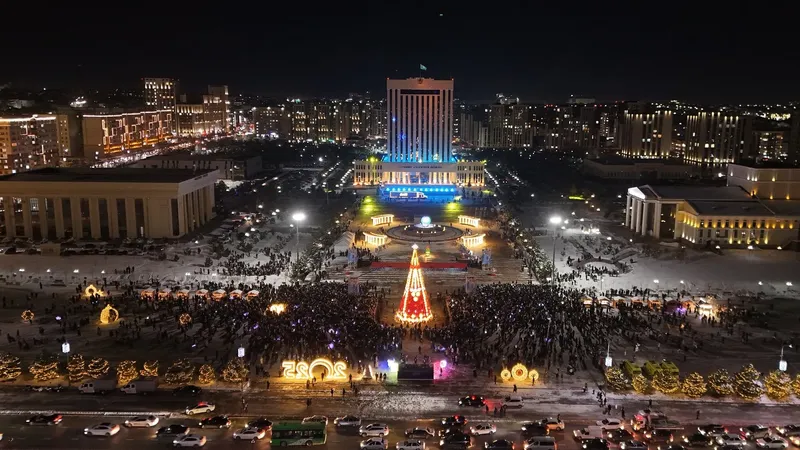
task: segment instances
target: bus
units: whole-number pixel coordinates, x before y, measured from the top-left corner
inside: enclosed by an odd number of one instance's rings
[[[306,446],[317,445],[322,445],[326,443],[327,439],[326,424],[318,422],[306,423],[298,421],[293,421],[289,422],[279,422],[272,427],[271,446],[295,446],[302,445]]]

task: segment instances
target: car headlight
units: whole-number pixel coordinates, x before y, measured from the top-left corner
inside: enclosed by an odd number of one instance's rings
[[[89,430],[90,429],[86,428],[85,427],[84,432],[89,432]]]

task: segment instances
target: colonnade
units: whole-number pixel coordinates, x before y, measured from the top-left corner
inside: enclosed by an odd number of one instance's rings
[[[656,237],[660,237],[661,216],[662,204],[658,201],[648,201],[628,194],[626,202],[625,226],[631,230],[643,236],[651,235]],[[652,212],[653,216],[648,215]]]

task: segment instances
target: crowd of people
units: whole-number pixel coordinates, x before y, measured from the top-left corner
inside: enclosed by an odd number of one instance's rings
[[[273,252],[268,248],[262,252],[234,252],[219,264],[219,272],[224,275],[233,276],[261,276],[276,275],[289,269],[291,263],[292,257],[291,251]],[[256,259],[255,263],[244,262],[243,257],[251,258],[254,253]]]

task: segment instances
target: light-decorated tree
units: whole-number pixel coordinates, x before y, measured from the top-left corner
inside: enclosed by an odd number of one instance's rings
[[[68,378],[71,383],[75,383],[80,382],[89,377],[84,358],[82,354],[74,354],[69,357],[66,368],[68,374]]]
[[[649,380],[642,375],[638,374],[632,378],[631,383],[633,388],[636,392],[640,394],[644,394],[649,393],[651,389],[651,385]]]
[[[426,288],[422,271],[418,257],[418,245],[414,244],[410,263],[409,272],[404,291],[396,317],[398,321],[405,323],[416,323],[427,322],[433,318],[429,297]]]
[[[777,370],[772,372],[771,372],[765,377],[764,384],[766,394],[771,398],[775,400],[782,400],[787,398],[791,394],[793,385],[791,377],[783,371]]]
[[[195,367],[188,359],[182,359],[175,362],[167,369],[165,376],[165,382],[172,384],[180,384],[192,381]]]
[[[693,372],[684,378],[681,388],[681,391],[687,396],[691,398],[698,398],[704,395],[707,391],[707,384],[703,376],[696,372]]]
[[[198,377],[198,382],[201,384],[212,384],[216,379],[216,373],[212,365],[208,364],[204,364],[199,368]]]
[[[708,386],[707,387],[710,393],[717,396],[724,396],[731,395],[734,391],[733,386],[733,382],[727,370],[723,369],[718,369],[707,377]]]
[[[0,380],[12,380],[17,378],[22,374],[22,369],[19,358],[8,353],[0,354]]]
[[[93,358],[89,363],[87,367],[87,371],[90,377],[96,379],[101,378],[108,374],[110,368],[110,364],[106,359],[102,358]]]
[[[136,361],[130,360],[124,360],[118,364],[116,371],[117,379],[119,385],[123,386],[139,377],[139,373],[137,367]]]
[[[144,363],[141,371],[140,372],[141,377],[158,377],[159,373],[159,360],[149,360]]]
[[[797,374],[793,380],[792,381],[792,390],[795,396],[799,398],[800,398],[800,374]]]
[[[242,358],[236,358],[227,363],[222,372],[222,379],[227,382],[231,382],[240,383],[245,381],[249,373],[249,370]]]
[[[612,389],[616,391],[623,391],[628,389],[628,381],[624,375],[621,369],[617,367],[611,367],[606,370],[605,375],[606,381],[608,386]]]
[[[664,369],[660,369],[655,372],[652,382],[652,387],[657,391],[666,394],[671,394],[679,391],[681,386],[679,376]]]
[[[740,371],[736,373],[733,383],[734,389],[737,395],[746,400],[752,401],[757,399],[764,393],[759,381],[760,373],[753,367],[752,363],[743,367]]]
[[[29,371],[35,380],[42,382],[51,380],[60,377],[58,359],[56,356],[49,354],[41,354],[29,368]]]

